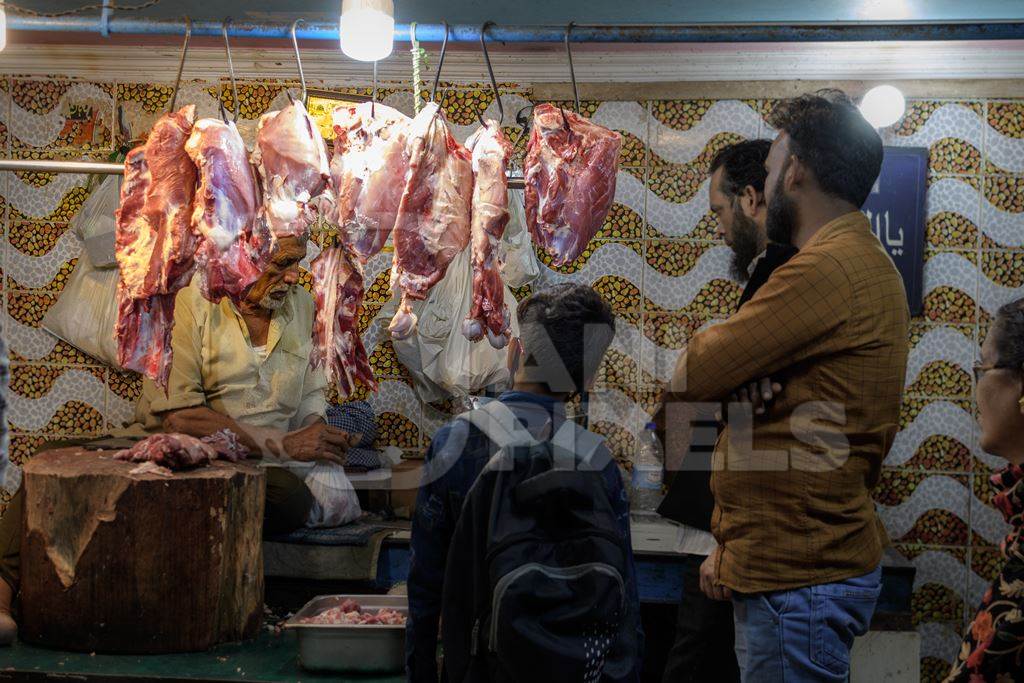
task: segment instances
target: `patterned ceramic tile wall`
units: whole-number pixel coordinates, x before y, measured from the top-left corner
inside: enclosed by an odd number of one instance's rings
[[[970,369],[987,325],[999,305],[1024,294],[1024,101],[958,101],[916,100],[902,121],[886,134],[886,144],[931,148],[924,314],[913,323],[902,427],[888,460],[876,500],[898,550],[917,566],[913,617],[923,637],[922,666],[927,679],[939,677],[956,651],[959,635],[999,563],[997,544],[1006,527],[992,505],[987,476],[1000,462],[979,449]],[[592,424],[610,438],[620,456],[628,453],[681,349],[694,331],[733,310],[741,288],[729,278],[727,248],[714,238],[715,222],[707,207],[707,167],[714,152],[733,141],[773,134],[764,120],[772,101],[690,101],[582,102],[582,112],[625,136],[614,206],[601,232],[578,261],[558,269],[545,267],[535,288],[567,280],[590,282],[608,299],[619,317],[619,330],[593,396]],[[40,317],[60,294],[81,247],[67,225],[88,194],[86,177],[66,175],[0,174],[2,324],[12,351],[11,401],[12,461],[19,464],[45,441],[99,432],[130,420],[140,383],[135,375],[113,371],[38,329]],[[116,106],[122,106],[133,135],[145,131],[166,106],[172,91],[166,85],[77,82],[48,77],[0,79],[0,144],[5,154],[27,157],[105,158],[117,143]],[[391,254],[386,250],[371,261],[362,330],[382,389],[369,398],[378,415],[381,444],[393,444],[416,456],[429,443],[430,433],[452,413],[452,406],[419,404],[384,332]],[[477,114],[498,115],[491,91],[478,85],[441,84],[442,100],[458,138],[463,139],[475,128]],[[286,104],[285,83],[241,83],[241,129],[250,136],[260,113]],[[187,83],[179,94],[179,102],[195,102],[201,115],[215,115],[218,97],[231,108],[231,91],[218,83]],[[532,103],[529,89],[503,83],[504,124],[521,157],[525,142],[514,113]],[[384,84],[383,101],[410,113],[414,95],[400,84]]]

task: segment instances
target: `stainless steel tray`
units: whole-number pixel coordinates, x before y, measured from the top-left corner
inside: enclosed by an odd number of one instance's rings
[[[330,595],[315,597],[285,623],[284,628],[297,630],[300,661],[303,668],[316,671],[353,672],[377,673],[402,671],[405,664],[405,627],[398,625],[331,625],[298,623],[301,619],[314,616],[325,610],[339,605],[346,599],[356,600],[364,610],[373,611],[387,607],[408,616],[407,596],[363,595]]]

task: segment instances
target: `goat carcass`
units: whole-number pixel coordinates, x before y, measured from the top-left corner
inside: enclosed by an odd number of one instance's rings
[[[203,239],[196,256],[202,294],[208,299],[215,302],[225,295],[237,297],[261,275],[260,258],[251,245],[253,226],[259,206],[259,193],[247,149],[234,123],[215,119],[201,119],[195,125],[184,148],[199,170],[200,183],[192,219],[193,226]]]
[[[389,327],[392,337],[399,339],[407,338],[416,328],[416,317],[411,308],[411,299],[422,300],[433,285],[443,277],[451,260],[467,246],[470,234],[470,202],[473,178],[469,151],[455,140],[438,106],[431,102],[411,121],[408,141],[409,168],[393,234],[395,252],[391,278],[392,289],[401,289],[401,300],[398,310]]]
[[[263,241],[269,239],[273,244],[278,239],[292,236],[305,237],[315,214],[313,202],[324,190],[330,177],[325,143],[316,124],[299,101],[294,101],[282,110],[264,114],[259,121],[252,161],[258,170],[262,182],[263,200],[259,213],[259,227],[261,232],[256,239],[264,249]]]
[[[410,119],[399,111],[382,104],[363,103],[355,106],[336,108],[333,113],[335,146],[330,168],[335,200],[336,220],[343,242],[348,245],[363,263],[379,252],[390,235],[395,224],[403,192],[408,164],[406,140]]]
[[[358,317],[363,298],[364,290],[362,269],[345,246],[335,245],[324,249],[311,263],[317,312],[313,332],[314,340],[310,362],[313,368],[324,367],[329,381],[335,381],[340,395],[347,396],[353,393],[357,380],[375,391],[377,386],[358,328]]]
[[[161,117],[155,124],[145,144],[132,150],[127,156],[116,229],[116,254],[120,272],[116,333],[119,363],[125,368],[143,373],[162,387],[166,387],[172,360],[171,338],[175,294],[189,283],[195,268],[194,255],[200,239],[190,223],[198,171],[184,149],[194,123],[195,107],[190,105]]]
[[[526,221],[534,240],[549,256],[555,266],[565,265],[578,257],[601,227],[614,199],[621,136],[574,113],[548,103],[534,107],[532,132],[528,144],[525,162],[525,203]]]
[[[474,342],[480,340],[486,331],[489,342],[496,348],[503,348],[508,341],[509,314],[504,302],[504,286],[499,269],[497,248],[510,218],[508,207],[507,168],[512,149],[511,144],[496,121],[489,120],[467,140],[466,146],[471,151],[474,186],[472,200],[471,240],[473,304],[461,328],[465,337]]]

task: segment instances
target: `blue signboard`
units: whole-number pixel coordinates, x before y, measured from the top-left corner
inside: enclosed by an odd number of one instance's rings
[[[928,148],[885,147],[882,167],[873,189],[862,209],[869,219],[873,231],[893,260],[903,279],[911,315],[919,315],[922,307],[922,287],[925,238]]]

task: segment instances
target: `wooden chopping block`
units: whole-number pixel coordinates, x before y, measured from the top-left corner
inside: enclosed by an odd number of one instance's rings
[[[27,642],[60,649],[117,653],[160,653],[205,650],[217,644],[253,637],[260,631],[263,611],[263,572],[261,534],[265,498],[265,474],[259,467],[217,461],[208,466],[167,476],[130,473],[138,464],[114,460],[112,451],[94,452],[68,448],[39,453],[24,466],[25,524],[21,558],[21,592],[22,614],[18,635]]]

